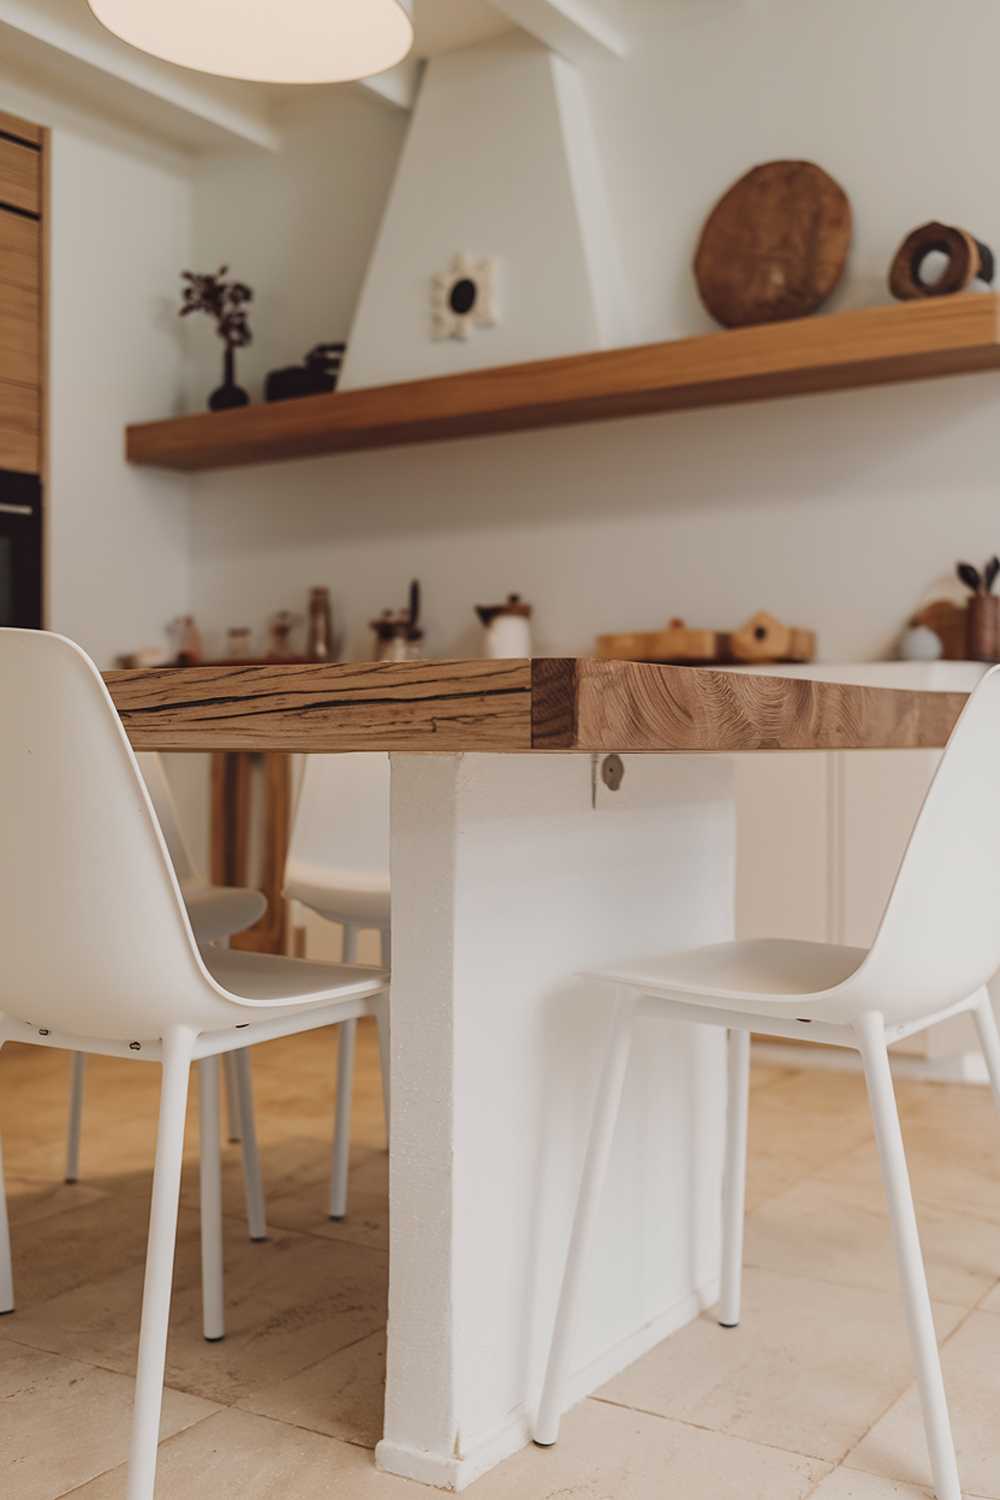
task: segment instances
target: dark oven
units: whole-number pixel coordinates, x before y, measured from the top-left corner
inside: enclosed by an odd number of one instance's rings
[[[42,628],[42,523],[41,484],[38,476],[0,470],[0,627]]]

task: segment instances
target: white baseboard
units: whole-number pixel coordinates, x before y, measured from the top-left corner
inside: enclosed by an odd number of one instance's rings
[[[935,1059],[925,1059],[897,1052],[892,1052],[892,1071],[896,1077],[929,1082],[959,1082],[986,1086],[989,1080],[982,1054],[976,1051]],[[755,1039],[753,1045],[753,1057],[761,1062],[792,1069],[817,1069],[861,1071],[860,1054],[849,1048],[800,1044],[777,1044]]]
[[[531,1442],[532,1413],[523,1405],[515,1409],[500,1427],[459,1456],[419,1451],[383,1438],[375,1449],[376,1468],[440,1489],[459,1492],[496,1465]],[[690,1293],[647,1324],[603,1352],[569,1380],[569,1405],[575,1405],[676,1331],[695,1319],[718,1299],[718,1282],[713,1282]]]

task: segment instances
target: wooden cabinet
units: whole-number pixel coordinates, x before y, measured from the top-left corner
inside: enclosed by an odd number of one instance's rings
[[[43,190],[45,138],[40,128],[0,112],[0,469],[39,474],[42,466],[43,357]]]

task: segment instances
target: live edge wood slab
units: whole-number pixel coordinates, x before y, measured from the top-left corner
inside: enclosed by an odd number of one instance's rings
[[[135,749],[170,751],[256,750],[304,753],[373,750],[515,753],[538,751],[728,753],[749,751],[930,748],[943,746],[966,700],[964,694],[910,691],[661,665],[565,658],[396,663],[227,665],[112,672],[105,679]]]

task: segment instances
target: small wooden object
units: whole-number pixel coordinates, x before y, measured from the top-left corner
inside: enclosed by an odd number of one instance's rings
[[[715,662],[720,659],[722,636],[715,630],[688,628],[682,619],[672,619],[664,630],[653,632],[631,632],[600,635],[597,639],[597,654],[600,659],[633,661],[668,662],[687,664]]]
[[[967,634],[966,643],[968,660],[987,662],[1000,662],[1000,596],[982,594],[970,597],[966,609]]]
[[[807,161],[775,161],[756,167],[740,179],[716,204],[704,226],[695,257],[694,271],[701,298],[708,311],[726,328],[804,317],[816,311],[830,296],[843,275],[851,240],[852,218],[849,200],[841,187],[821,168]]]
[[[597,657],[604,660],[663,662],[678,665],[691,665],[733,662],[761,663],[786,662],[804,663],[814,659],[816,643],[815,633],[809,630],[787,626],[765,611],[758,611],[736,633],[688,628],[682,619],[673,619],[664,630],[657,632],[635,632],[600,635],[597,640]]]
[[[926,626],[937,634],[942,643],[942,658],[946,660],[962,660],[966,658],[966,643],[967,633],[966,608],[949,600],[935,600],[924,607],[909,621],[912,626]]]
[[[942,296],[966,290],[976,278],[992,284],[995,271],[994,256],[989,247],[975,239],[968,231],[933,221],[917,227],[906,237],[896,252],[889,270],[889,288],[893,296],[903,301]],[[936,252],[947,256],[947,264],[936,280],[925,282],[921,277],[921,269],[927,256]]]
[[[812,660],[815,654],[816,642],[815,632],[802,628],[787,626],[765,611],[759,611],[729,637],[730,655],[734,661],[749,663],[777,662],[804,663]]]

